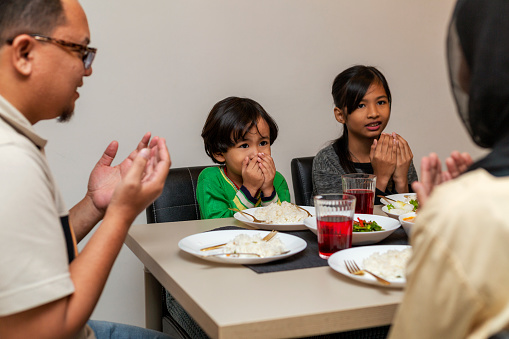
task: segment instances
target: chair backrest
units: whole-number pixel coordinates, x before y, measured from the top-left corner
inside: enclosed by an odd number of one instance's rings
[[[196,167],[186,167],[171,169],[166,179],[164,188],[162,194],[152,204],[147,207],[146,212],[147,222],[151,223],[180,221],[191,220],[200,220],[200,214],[199,206],[196,197],[196,189],[198,177],[202,170],[208,166],[198,166]]]
[[[489,337],[489,339],[508,339],[509,337],[509,330],[501,330],[501,331]]]
[[[297,158],[292,159],[291,164],[291,169],[295,200],[295,204],[303,206],[313,206],[312,195],[313,190],[312,181],[312,165],[314,156],[309,157],[305,157]]]

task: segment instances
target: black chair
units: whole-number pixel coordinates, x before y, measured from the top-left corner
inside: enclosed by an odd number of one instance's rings
[[[312,195],[313,191],[312,178],[312,165],[314,156],[309,157],[305,157],[297,158],[292,159],[291,164],[291,171],[293,183],[295,202],[297,205],[306,206],[313,206]]]
[[[489,339],[508,339],[509,337],[509,330],[503,330],[489,337]]]
[[[146,210],[147,223],[153,223],[192,220],[200,220],[200,213],[198,203],[196,199],[196,188],[198,177],[202,170],[209,166],[199,166],[197,167],[187,167],[171,169],[166,180],[163,191],[159,198],[150,205]]]
[[[198,203],[196,197],[196,190],[198,177],[202,170],[210,166],[199,166],[195,167],[186,167],[171,169],[166,179],[163,191],[159,198],[146,208],[147,223],[152,223],[173,222],[177,221],[196,220],[200,220],[200,212]],[[155,322],[151,320],[152,323],[156,323],[156,329],[160,330],[176,338],[208,338],[203,331],[168,292],[161,286],[162,295],[161,300],[161,312],[160,321]]]

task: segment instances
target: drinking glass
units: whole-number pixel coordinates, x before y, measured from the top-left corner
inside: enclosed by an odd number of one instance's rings
[[[315,196],[314,200],[317,222],[317,230],[319,253],[320,258],[326,259],[336,252],[351,247],[352,239],[353,220],[355,211],[356,198],[352,195],[342,194],[324,194]]]
[[[366,214],[373,214],[374,203],[376,187],[376,176],[372,174],[354,173],[352,174],[346,174],[342,176],[342,181],[343,193],[353,195],[357,198],[355,213]]]

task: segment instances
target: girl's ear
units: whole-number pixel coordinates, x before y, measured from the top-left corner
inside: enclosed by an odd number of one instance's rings
[[[219,163],[225,163],[225,158],[223,154],[224,153],[219,152],[218,153],[214,153],[213,156]]]
[[[346,123],[346,118],[344,113],[343,110],[342,110],[337,107],[334,108],[334,113],[335,117],[338,122],[343,124]]]

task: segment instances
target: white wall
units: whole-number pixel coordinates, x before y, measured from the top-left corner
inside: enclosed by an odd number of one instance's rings
[[[276,119],[281,133],[272,148],[277,167],[291,184],[290,160],[295,157],[313,155],[329,141],[339,136],[339,125],[334,119],[330,92],[333,79],[343,69],[357,63],[377,66],[387,76],[393,96],[392,118],[386,131],[397,131],[410,142],[417,168],[423,155],[435,150],[443,159],[453,149],[471,152],[476,158],[483,153],[473,145],[456,115],[447,80],[444,48],[446,28],[454,0],[257,0],[149,0],[83,0],[82,4],[88,14],[93,46],[99,48],[92,77],[85,80],[73,120],[65,126],[52,122],[41,122],[36,127],[40,133],[50,139],[47,150],[48,158],[69,207],[83,197],[90,171],[108,143],[115,138],[121,144],[119,159],[124,159],[146,131],[166,137],[174,167],[211,164],[204,152],[200,133],[207,114],[215,102],[232,95],[249,97],[257,101]],[[128,249],[124,246],[93,317],[144,326],[142,265]],[[145,216],[140,214],[136,223],[145,223]]]

